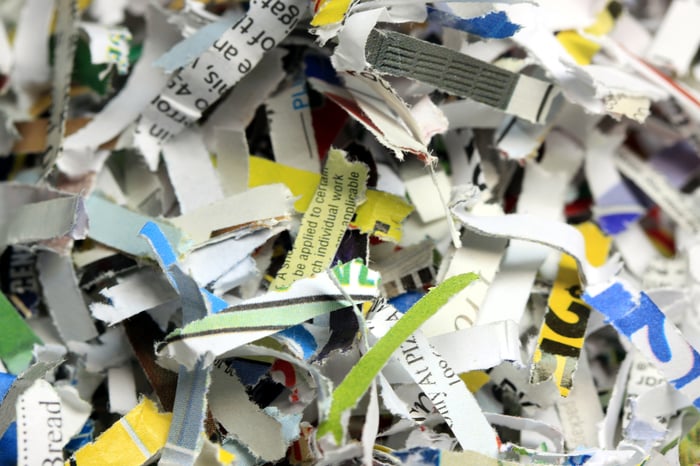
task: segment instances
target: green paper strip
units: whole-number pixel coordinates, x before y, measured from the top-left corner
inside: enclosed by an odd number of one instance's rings
[[[478,278],[478,274],[468,273],[449,278],[433,289],[406,312],[381,339],[377,341],[349,372],[333,393],[333,398],[328,418],[321,423],[318,429],[317,435],[318,439],[329,433],[333,434],[336,444],[340,444],[343,437],[342,414],[347,410],[354,407],[366,391],[374,378],[404,341],[441,308],[456,294]]]
[[[0,292],[0,326],[3,330],[3,336],[0,340],[0,357],[10,373],[15,374],[19,374],[30,366],[32,358],[33,348],[34,344],[41,344],[42,342],[19,314],[15,308],[2,292]]]
[[[261,329],[282,329],[299,324],[305,321],[350,305],[343,295],[327,295],[325,296],[313,296],[298,299],[296,303],[290,300],[286,301],[274,301],[258,303],[258,309],[226,311],[206,316],[170,333],[166,338],[167,342],[210,334],[231,332],[235,333],[246,330]],[[357,302],[368,301],[374,298],[371,294],[365,295],[350,295]]]

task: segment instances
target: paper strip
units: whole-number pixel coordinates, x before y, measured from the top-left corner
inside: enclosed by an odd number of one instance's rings
[[[59,388],[60,393],[45,380],[39,379],[19,397],[16,408],[17,414],[17,431],[18,459],[17,464],[21,466],[31,466],[39,464],[63,464],[63,447],[81,428],[89,416],[92,408],[90,404],[80,399],[75,389],[66,387]]]
[[[600,434],[599,423],[603,422],[604,417],[602,408],[599,401],[598,391],[588,365],[587,355],[583,351],[583,356],[578,359],[576,383],[572,388],[567,398],[556,399],[556,408],[560,419],[567,448],[571,450],[582,447],[595,447],[599,446],[598,438]]]
[[[446,304],[440,312],[428,320],[423,327],[424,334],[432,339],[439,339],[439,336],[470,327],[478,320],[483,313],[479,312],[488,294],[490,287],[499,268],[506,244],[505,239],[485,237],[466,230],[462,237],[463,246],[455,251],[445,273],[445,278],[472,270],[479,274],[481,279],[457,294],[455,298]],[[483,213],[502,214],[498,206]]]
[[[72,160],[71,151],[92,151],[105,142],[115,137],[137,118],[143,108],[165,85],[167,78],[160,70],[152,66],[153,61],[169,49],[181,36],[177,27],[169,23],[164,12],[153,6],[146,8],[146,34],[141,57],[130,75],[126,85],[118,95],[110,100],[100,113],[96,115],[88,125],[65,140],[63,154],[58,160],[58,168],[72,176],[78,176],[101,167],[101,162],[95,160],[88,164],[84,163],[80,164]]]
[[[518,341],[519,335],[517,323],[509,319],[487,323],[465,328],[452,332],[435,336],[430,339],[430,343],[437,349],[458,373],[463,373],[475,370],[492,368],[504,361],[513,361],[520,362],[520,344],[513,344]]]
[[[510,37],[521,28],[520,26],[511,22],[504,11],[490,12],[482,16],[470,18],[465,18],[455,14],[428,6],[428,19],[447,27],[459,30],[486,38],[493,38],[502,39]]]
[[[77,21],[77,6],[75,0],[56,0],[56,22],[54,28],[54,62],[52,76],[53,85],[52,94],[52,106],[47,133],[47,147],[42,160],[43,168],[42,179],[48,176],[61,152],[65,130],[65,124],[67,116],[69,97],[69,91],[72,77],[74,58],[78,36]]]
[[[108,300],[108,304],[95,302],[90,305],[91,312],[94,317],[110,325],[114,325],[139,313],[177,300],[178,296],[171,286],[161,273],[151,268],[145,268],[134,273],[118,277],[116,285],[100,290],[100,294]]]
[[[213,43],[209,49],[188,65],[174,74],[162,92],[152,100],[143,113],[134,139],[148,160],[157,160],[159,145],[197,121],[205,110],[213,104],[230,88],[236,84],[260,62],[266,52],[276,47],[295,26],[305,9],[305,0],[280,0],[271,5],[267,2],[253,3],[247,13]]]
[[[212,376],[212,386],[208,397],[213,416],[223,425],[226,430],[240,441],[257,457],[265,461],[276,461],[283,457],[286,451],[286,446],[282,435],[280,423],[272,417],[262,412],[258,406],[248,398],[245,387],[232,369],[219,360],[214,365]]]
[[[548,300],[548,306],[540,332],[531,370],[531,383],[539,383],[553,376],[562,396],[567,396],[573,385],[573,379],[581,350],[590,312],[590,308],[582,301],[576,262],[571,256],[565,254],[561,257],[558,273]],[[591,222],[576,226],[585,239],[586,256],[592,265],[599,266],[605,264],[612,240],[606,236]]]
[[[464,226],[483,235],[499,237],[520,239],[546,245],[570,255],[576,260],[581,281],[585,285],[590,285],[608,282],[620,267],[617,258],[614,258],[601,267],[594,267],[586,258],[584,238],[573,226],[560,222],[525,214],[514,214],[492,217],[480,217],[469,215],[464,206],[459,205],[452,209]]]
[[[334,23],[340,22],[344,17],[352,2],[352,0],[315,0],[314,5],[314,15],[310,25],[315,26],[325,26]]]
[[[312,201],[304,216],[292,250],[287,257],[271,286],[275,290],[285,289],[298,279],[305,278],[321,272],[330,266],[344,233],[353,217],[357,204],[363,201],[368,172],[367,167],[359,163],[351,163],[346,160],[344,151],[331,149],[321,179]]]
[[[653,62],[661,65],[670,67],[677,75],[682,76],[686,75],[700,44],[700,31],[694,27],[691,18],[697,17],[700,13],[700,5],[691,0],[673,0],[655,34],[651,44],[645,55]]]
[[[82,197],[69,195],[58,191],[38,189],[32,186],[9,183],[1,183],[0,188],[0,215],[3,220],[0,224],[0,249],[7,245],[28,243],[65,237],[76,239],[84,239],[87,228],[87,218]],[[35,220],[42,219],[41,223]]]
[[[0,437],[4,435],[10,425],[16,417],[16,404],[18,399],[21,394],[34,384],[34,382],[44,377],[50,371],[60,364],[63,360],[56,360],[50,362],[40,361],[32,365],[15,379],[2,400],[0,407]]]
[[[146,257],[153,257],[153,253],[146,240],[138,236],[140,230],[148,221],[154,221],[150,217],[137,213],[108,201],[97,195],[93,195],[87,200],[86,205],[91,222],[89,237],[105,245],[135,256]],[[183,233],[177,228],[163,221],[156,222],[171,244],[174,244],[178,253],[184,253],[188,248],[188,243]]]
[[[283,184],[274,184],[253,188],[198,208],[180,216],[167,219],[171,223],[185,232],[197,246],[209,241],[214,233],[230,230],[234,232],[238,229],[256,224],[272,224],[292,216],[291,203],[292,194]],[[226,237],[222,235],[213,239],[218,240]]]
[[[479,277],[475,274],[469,273],[449,278],[432,290],[416,304],[374,345],[369,350],[353,367],[333,393],[333,400],[328,415],[319,425],[317,433],[318,439],[330,433],[336,444],[341,444],[345,431],[342,420],[344,413],[349,409],[355,406],[370,385],[376,375],[386,363],[391,356],[412,333],[431,316],[435,313],[457,293]]]
[[[615,156],[615,163],[623,174],[629,178],[660,206],[670,217],[682,227],[693,233],[700,233],[700,214],[692,205],[690,199],[673,188],[663,176],[657,172],[648,164],[641,160],[627,149],[620,147]]]
[[[345,296],[339,295],[335,285],[325,273],[312,278],[299,280],[284,292],[271,292],[190,324],[169,334],[164,343],[160,345],[157,351],[159,355],[174,359],[191,368],[202,356],[210,365],[214,358],[243,345],[316,317],[350,305]],[[338,280],[354,301],[369,301],[378,295],[378,274],[364,266],[359,259],[333,268]]]
[[[518,116],[534,123],[546,123],[558,107],[557,101],[561,98],[560,91],[552,84],[533,78],[508,71],[458,52],[395,32],[373,30],[370,34],[366,47],[366,59],[378,71],[396,76],[412,78],[435,86],[443,91],[480,102]]]
[[[72,340],[79,341],[86,341],[97,337],[98,333],[92,320],[91,315],[86,305],[76,277],[72,262],[69,257],[65,257],[49,251],[43,251],[38,254],[36,266],[39,280],[42,286],[43,297],[54,324],[64,342]]]
[[[13,54],[15,61],[11,74],[11,84],[18,96],[22,110],[29,111],[37,94],[44,88],[51,78],[50,73],[48,40],[50,33],[52,16],[54,12],[54,0],[49,3],[43,0],[32,0],[24,3],[20,12],[13,42]]]
[[[107,372],[107,387],[109,395],[109,406],[110,412],[125,415],[138,404],[136,387],[135,385],[134,374],[132,370],[131,363],[126,364],[118,367],[109,368]]]
[[[399,196],[371,189],[366,189],[366,201],[357,207],[356,216],[350,226],[356,225],[364,234],[372,232],[376,236],[396,241],[400,241],[402,235],[401,230],[401,223],[413,209],[412,205]],[[320,175],[310,172],[283,165],[255,156],[250,156],[250,178],[249,182],[250,188],[275,183],[284,183],[292,192],[295,197],[299,197],[293,206],[297,212],[306,212],[313,199],[314,190],[320,181]]]
[[[603,313],[616,330],[629,340],[650,362],[656,366],[673,387],[686,396],[696,407],[700,407],[700,354],[685,339],[677,327],[672,324],[646,293],[633,291],[631,287],[618,279],[609,286],[601,285],[587,290],[583,298],[590,306]]]
[[[145,397],[136,407],[105,431],[96,441],[85,446],[76,452],[67,464],[78,466],[85,466],[97,464],[108,466],[140,466],[154,457],[165,445],[168,431],[173,416],[169,413],[160,413],[154,403]]]
[[[286,89],[266,101],[266,113],[270,130],[270,137],[275,160],[285,165],[318,173],[320,169],[320,160],[311,115],[309,97],[306,88],[305,76],[301,75]]]
[[[463,449],[476,451],[491,456],[497,456],[496,436],[475,399],[455,370],[443,356],[431,346],[421,331],[417,330],[402,343],[396,356],[404,369],[421,389],[435,410],[440,413]],[[398,311],[388,308],[387,316],[378,315],[371,323],[394,323],[402,318]],[[423,400],[419,397],[417,404],[422,404]]]
[[[385,192],[368,189],[366,192],[366,201],[358,207],[354,220],[351,222],[351,226],[356,226],[363,233],[367,233],[387,241],[399,242],[402,237],[402,231],[401,224],[414,209],[414,207],[402,198]]]
[[[191,371],[182,365],[179,372],[175,399],[174,403],[172,420],[161,459],[159,463],[165,466],[180,466],[194,463],[202,447],[203,440],[204,420],[206,416],[207,404],[206,396],[210,382],[210,368],[203,368],[201,363],[197,363]]]
[[[205,368],[200,360],[191,371],[184,366],[180,366],[173,410],[173,417],[161,460],[162,465],[177,466],[193,463],[202,447],[203,425],[207,407],[206,396],[210,383],[210,367]],[[148,238],[159,257],[165,273],[169,276],[181,298],[182,308],[182,323],[186,324],[205,317],[207,313],[204,297],[211,299],[212,295],[205,290],[201,292],[199,287],[192,278],[182,272],[177,262],[171,262],[171,258],[163,258],[161,254],[165,248],[158,247],[154,240],[155,236],[152,231]],[[148,223],[141,232],[148,231],[150,226],[156,226]],[[167,241],[159,230],[161,241]],[[173,254],[169,249],[167,255]]]
[[[29,366],[33,356],[33,345],[42,343],[25,321],[20,316],[18,312],[1,291],[0,294],[0,328],[4,329],[3,338],[0,338],[0,358],[11,374],[18,374],[25,370]]]
[[[196,209],[206,206],[223,198],[223,193],[210,159],[210,155],[205,146],[200,131],[186,130],[162,146],[162,154],[168,174],[178,200],[181,214],[186,214]]]

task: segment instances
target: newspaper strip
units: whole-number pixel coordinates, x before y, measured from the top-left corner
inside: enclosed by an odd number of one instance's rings
[[[316,172],[320,171],[320,159],[312,120],[310,103],[305,76],[301,75],[296,77],[288,88],[268,99],[266,103],[266,113],[270,130],[270,136],[276,160],[281,163],[301,169]]]
[[[434,409],[440,414],[453,432],[463,449],[476,451],[494,457],[497,451],[495,434],[464,383],[451,366],[429,342],[421,331],[417,330],[402,343],[395,354],[404,369],[420,387],[423,395],[427,396]],[[403,317],[394,307],[388,306],[374,317],[369,325],[384,324],[373,329],[373,334],[379,338],[384,331],[386,324],[392,325]],[[424,396],[420,396],[415,404],[421,404]]]
[[[353,217],[358,203],[363,202],[368,172],[367,167],[359,163],[351,163],[346,160],[344,152],[331,149],[321,179],[312,201],[303,218],[301,226],[293,247],[270,287],[276,291],[289,287],[294,281],[320,273],[330,266],[344,233]]]
[[[221,98],[225,91],[234,86],[260,62],[266,52],[276,47],[294,28],[307,8],[307,4],[302,0],[276,0],[275,2],[261,1],[251,3],[250,10],[214,42],[208,50],[186,66],[175,72],[162,92],[152,100],[141,116],[134,139],[149,161],[157,160],[160,145],[198,120],[204,111]]]
[[[413,206],[401,197],[385,192],[367,188],[365,192],[366,201],[357,207],[355,217],[350,226],[356,226],[364,233],[370,233],[381,238],[396,242],[400,241],[402,236],[401,224],[410,213],[414,210]],[[312,200],[321,178],[319,174],[306,171],[287,166],[258,157],[250,156],[250,177],[249,184],[251,188],[277,183],[284,183],[291,191],[294,196],[298,198],[294,204],[295,211],[302,213],[306,212]]]
[[[16,408],[17,412],[18,433],[17,437],[18,447],[18,465],[23,466],[63,464],[63,447],[70,440],[72,436],[79,432],[91,412],[91,405],[79,398],[74,388],[60,388],[63,397],[47,381],[39,379],[19,397]]]
[[[16,404],[19,396],[32,386],[38,380],[44,377],[61,363],[61,359],[50,361],[38,361],[33,364],[14,379],[10,387],[5,395],[2,399],[0,406],[0,438],[4,435],[10,425],[16,417]]]
[[[322,438],[328,434],[336,444],[341,444],[346,428],[342,420],[345,412],[354,407],[370,385],[372,381],[391,356],[415,330],[454,296],[458,292],[478,278],[474,273],[468,273],[449,278],[433,289],[417,303],[379,340],[367,351],[336,388],[334,392],[331,407],[326,418],[320,423],[317,433],[317,438]]]

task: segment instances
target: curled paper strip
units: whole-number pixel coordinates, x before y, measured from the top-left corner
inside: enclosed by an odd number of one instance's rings
[[[584,238],[573,226],[560,222],[548,220],[525,214],[513,214],[498,216],[477,216],[469,214],[464,205],[457,205],[453,210],[457,217],[464,226],[482,235],[518,239],[542,244],[556,249],[573,257],[578,266],[579,275],[584,286],[606,283],[611,280],[621,267],[619,259],[614,257],[599,268],[594,266],[587,260]]]

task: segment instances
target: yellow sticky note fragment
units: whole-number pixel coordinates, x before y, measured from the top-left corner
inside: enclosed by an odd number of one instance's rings
[[[345,152],[331,148],[322,176],[304,216],[292,250],[287,257],[271,286],[276,290],[286,289],[296,280],[312,276],[329,268],[346,230],[355,214],[357,203],[364,201],[368,169],[363,163],[346,161]]]
[[[586,38],[577,32],[572,30],[564,31],[557,34],[557,39],[579,65],[583,65],[590,64],[593,57],[601,48],[597,43]],[[598,14],[595,22],[590,26],[584,29],[585,33],[596,36],[602,36],[608,33],[614,27],[614,18],[607,8]]]
[[[410,204],[400,197],[380,191],[368,190],[366,202],[359,207],[353,225],[357,226],[362,233],[370,233],[380,238],[397,242],[401,241],[401,222],[415,209]]]
[[[470,392],[475,393],[483,387],[490,379],[489,375],[485,372],[480,370],[475,370],[465,373],[459,374],[460,379],[465,383]]]
[[[320,0],[320,4],[315,8],[316,12],[311,22],[311,26],[322,26],[340,22],[342,21],[350,5],[352,0]]]
[[[106,431],[94,442],[84,446],[74,454],[75,464],[79,466],[97,465],[108,466],[139,466],[154,456],[165,446],[172,418],[172,413],[160,413],[154,403],[149,398],[144,398],[139,404]],[[68,466],[72,463],[68,461],[64,464]]]

